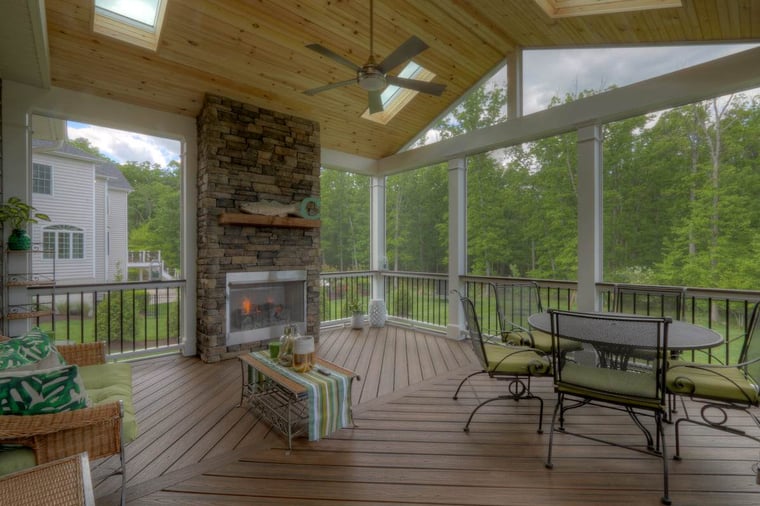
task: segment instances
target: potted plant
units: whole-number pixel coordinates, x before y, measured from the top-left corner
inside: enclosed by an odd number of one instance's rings
[[[8,222],[12,227],[12,232],[8,240],[8,248],[11,250],[27,250],[31,248],[31,238],[28,234],[26,228],[29,223],[37,223],[40,221],[50,221],[50,218],[45,214],[36,212],[36,208],[24,202],[17,197],[12,197],[5,203],[0,205],[0,222],[4,223]]]
[[[364,325],[364,312],[362,308],[358,299],[353,299],[348,302],[348,310],[351,311],[352,315],[351,325],[353,329],[362,329]]]

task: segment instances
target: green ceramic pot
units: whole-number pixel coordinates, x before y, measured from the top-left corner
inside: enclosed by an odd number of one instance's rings
[[[29,250],[31,247],[31,238],[28,234],[26,230],[22,229],[14,229],[9,237],[8,242],[8,248],[11,250]]]

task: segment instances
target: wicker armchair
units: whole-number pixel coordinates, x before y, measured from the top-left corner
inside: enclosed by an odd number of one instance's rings
[[[82,409],[51,414],[23,416],[0,415],[0,444],[19,444],[32,449],[38,465],[87,451],[90,460],[118,454],[121,460],[120,473],[122,477],[122,504],[124,504],[124,487],[126,479],[122,441],[122,421],[124,413],[123,401],[113,401]],[[63,356],[67,363],[82,366],[106,363],[106,342],[65,345],[58,345],[57,349]]]

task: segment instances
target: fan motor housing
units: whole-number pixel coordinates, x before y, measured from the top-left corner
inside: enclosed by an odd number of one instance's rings
[[[357,72],[357,82],[361,88],[367,91],[378,91],[383,89],[386,85],[385,75],[373,65],[366,65]]]

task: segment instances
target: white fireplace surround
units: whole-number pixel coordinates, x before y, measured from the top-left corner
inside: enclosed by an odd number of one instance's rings
[[[306,333],[306,284],[307,274],[305,270],[285,270],[283,271],[267,271],[235,272],[226,274],[226,345],[229,346],[277,338],[283,334],[285,325],[296,325],[300,333]]]

